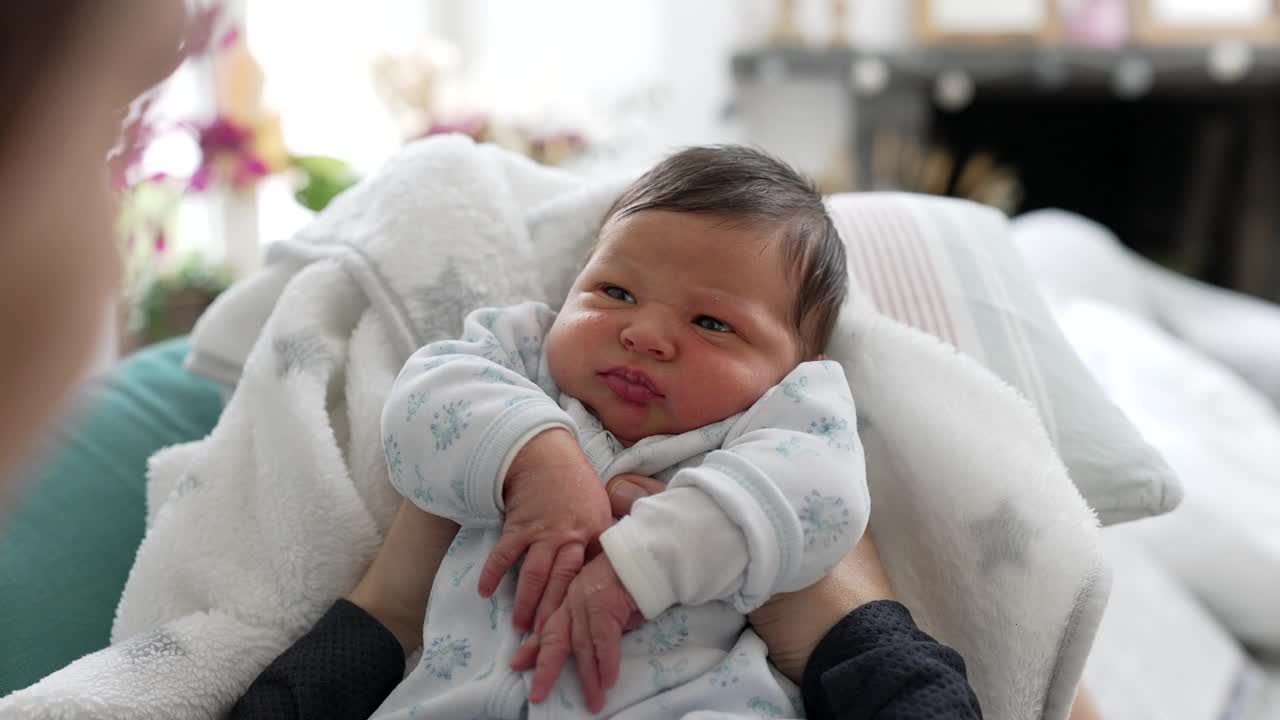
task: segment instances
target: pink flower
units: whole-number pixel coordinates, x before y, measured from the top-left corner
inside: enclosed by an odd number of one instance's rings
[[[188,183],[188,189],[197,192],[202,192],[208,189],[210,184],[213,172],[212,163],[201,163],[201,165],[192,176]]]
[[[246,153],[240,157],[232,176],[231,181],[234,187],[244,187],[252,184],[259,179],[268,175],[269,171],[264,161],[252,153]]]
[[[253,131],[224,116],[218,116],[208,124],[194,127],[198,134],[202,158],[200,165],[189,181],[188,188],[196,192],[205,191],[218,178],[224,178],[235,188],[247,187],[270,173],[268,166],[253,150]]]
[[[224,116],[217,116],[209,124],[199,127],[199,143],[202,151],[206,156],[221,152],[241,152],[252,139],[250,130],[239,125]]]

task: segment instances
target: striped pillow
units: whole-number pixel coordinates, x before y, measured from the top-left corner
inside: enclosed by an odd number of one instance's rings
[[[1009,240],[1007,218],[994,209],[955,199],[896,193],[858,193],[832,196],[827,203],[835,225],[847,243],[851,282],[870,298],[880,312],[948,342],[981,363],[1020,391],[1035,406],[1074,483],[1105,525],[1166,513],[1179,503],[1183,491],[1172,470],[1107,396],[1068,344],[1019,255]]]

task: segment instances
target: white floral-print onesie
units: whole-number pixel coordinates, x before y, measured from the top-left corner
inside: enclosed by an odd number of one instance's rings
[[[668,489],[635,505],[631,514],[600,536],[603,549],[648,622],[623,636],[620,678],[600,716],[643,718],[705,717],[799,717],[802,712],[794,686],[769,666],[765,644],[746,625],[746,615],[776,593],[799,589],[819,580],[860,538],[868,520],[869,502],[853,400],[841,368],[831,361],[804,362],[742,414],[681,435],[648,437],[625,449],[579,401],[560,392],[550,377],[543,340],[556,315],[546,304],[527,303],[509,308],[477,310],[467,317],[462,340],[436,342],[418,351],[406,364],[389,395],[383,414],[384,444],[394,487],[425,511],[448,518],[463,526],[436,575],[427,612],[422,656],[373,717],[528,718],[589,717],[572,663],[566,665],[549,700],[536,706],[526,702],[531,673],[514,673],[508,665],[523,636],[510,624],[517,572],[509,572],[492,598],[483,600],[476,591],[479,571],[500,535],[503,519],[503,480],[515,454],[535,435],[554,426],[572,430],[603,481],[628,471],[667,481]]]

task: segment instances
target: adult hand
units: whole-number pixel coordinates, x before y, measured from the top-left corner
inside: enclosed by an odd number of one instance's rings
[[[768,647],[771,660],[781,672],[796,683],[800,683],[804,669],[812,652],[831,629],[850,612],[868,602],[894,598],[892,588],[871,536],[868,531],[855,547],[832,570],[828,575],[813,585],[798,591],[776,595],[750,615],[751,625]]]
[[[444,518],[428,514],[406,499],[402,503],[388,531],[386,539],[365,574],[347,599],[367,612],[396,636],[407,656],[421,644],[424,619],[430,591],[437,571],[459,528],[457,524]]]
[[[826,577],[808,588],[775,596],[749,616],[752,625],[769,649],[770,658],[778,669],[799,684],[805,666],[813,650],[836,623],[857,607],[874,600],[893,599],[893,591],[869,531],[854,549],[844,557]],[[665,485],[653,479],[637,475],[618,475],[607,484],[612,511],[618,517],[628,514],[635,500],[664,490]]]

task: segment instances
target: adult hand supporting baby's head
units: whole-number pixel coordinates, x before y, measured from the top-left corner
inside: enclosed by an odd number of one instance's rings
[[[798,684],[811,653],[834,625],[850,612],[865,603],[894,597],[891,585],[869,531],[853,550],[844,557],[826,577],[808,588],[775,596],[751,614],[750,619],[754,629],[769,648],[770,658],[778,669]],[[661,482],[641,475],[621,474],[608,481],[607,488],[613,513],[617,518],[628,514],[635,501],[663,490],[666,486]]]

